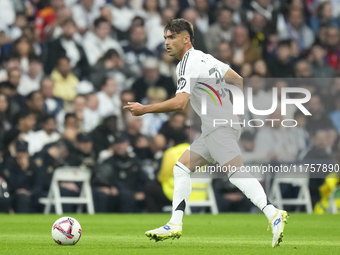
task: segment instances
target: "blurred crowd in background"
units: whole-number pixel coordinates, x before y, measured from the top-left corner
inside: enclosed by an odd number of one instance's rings
[[[292,106],[287,109],[287,115],[282,117],[279,109],[271,115],[272,119],[292,118],[298,121],[298,128],[283,128],[278,121],[271,127],[271,122],[260,128],[244,128],[240,141],[244,164],[293,162],[310,159],[340,163],[340,0],[323,1],[318,0],[46,0],[0,0],[0,181],[1,185],[0,210],[6,212],[42,212],[38,199],[47,195],[54,170],[61,166],[86,166],[93,171],[92,184],[96,212],[162,212],[162,206],[171,204],[171,196],[164,191],[172,174],[171,158],[175,162],[197,132],[191,125],[188,111],[170,114],[160,113],[136,117],[122,107],[128,103],[135,101],[145,104],[161,102],[174,96],[177,82],[176,66],[179,61],[167,55],[164,45],[164,27],[169,19],[182,17],[194,24],[194,47],[207,53],[228,64],[245,79],[245,87],[252,87],[254,108],[269,109],[272,101],[272,87],[302,87],[311,91],[312,97],[305,106],[313,115],[308,117]],[[214,180],[214,187],[220,211],[250,211],[251,206],[248,200],[226,180]],[[81,187],[74,182],[61,182],[61,195],[77,196]],[[323,179],[313,179],[310,184],[313,204],[319,199],[318,187],[323,183]],[[249,119],[262,118],[248,113],[244,117]],[[64,211],[73,211],[73,206],[65,206]],[[279,78],[299,78],[294,80]],[[281,96],[278,88],[279,103]]]

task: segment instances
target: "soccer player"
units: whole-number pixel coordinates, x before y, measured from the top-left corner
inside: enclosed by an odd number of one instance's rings
[[[157,241],[164,240],[170,238],[179,238],[182,234],[182,220],[186,204],[191,194],[191,183],[190,174],[195,171],[195,167],[217,162],[226,169],[232,167],[237,171],[229,171],[228,175],[230,182],[240,189],[266,216],[272,229],[273,237],[272,246],[276,248],[282,240],[283,232],[288,216],[287,212],[276,208],[268,202],[266,195],[260,183],[250,174],[239,171],[243,164],[242,159],[237,141],[240,135],[241,127],[239,123],[237,127],[225,125],[213,128],[211,116],[201,114],[201,99],[205,89],[210,87],[214,89],[224,80],[228,84],[234,85],[243,91],[243,79],[227,65],[204,53],[193,48],[193,25],[185,19],[172,19],[167,24],[164,30],[165,45],[168,54],[180,60],[176,69],[178,84],[175,97],[160,103],[148,105],[144,105],[134,102],[130,102],[124,108],[130,110],[134,116],[138,116],[148,113],[157,113],[183,110],[190,99],[192,107],[202,120],[202,135],[192,143],[179,159],[174,167],[174,188],[172,217],[165,226],[145,232],[146,236]],[[238,121],[238,117],[232,114],[232,97],[220,91],[224,106],[223,111],[219,113],[225,119],[231,119],[234,123]],[[215,106],[213,99],[207,98],[207,109]],[[215,81],[206,87],[201,87],[209,81]],[[189,81],[196,78],[196,84]]]

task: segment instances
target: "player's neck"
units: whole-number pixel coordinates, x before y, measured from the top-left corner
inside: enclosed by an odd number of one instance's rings
[[[191,45],[186,45],[184,46],[182,51],[178,57],[176,57],[180,60],[182,60],[182,59],[186,52],[192,48],[194,47],[190,44]]]

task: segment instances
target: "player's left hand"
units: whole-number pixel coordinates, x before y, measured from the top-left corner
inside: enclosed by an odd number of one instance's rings
[[[128,102],[128,105],[124,106],[123,109],[129,109],[133,116],[141,116],[141,115],[145,114],[144,107],[142,104],[135,102]]]

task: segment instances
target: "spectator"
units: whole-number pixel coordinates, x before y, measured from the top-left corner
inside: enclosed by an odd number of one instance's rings
[[[59,97],[66,101],[70,101],[74,99],[77,95],[76,88],[78,85],[79,81],[77,77],[72,72],[72,68],[70,63],[70,59],[68,57],[64,56],[59,58],[56,63],[55,69],[53,71],[51,75],[52,80],[53,80],[55,85],[53,90],[54,96]]]
[[[98,110],[100,117],[103,118],[113,114],[117,116],[119,114],[120,104],[119,95],[117,92],[117,84],[114,78],[106,78],[103,82],[102,86],[101,91],[97,93],[98,101],[99,101]]]
[[[298,78],[312,78],[313,76],[312,72],[312,68],[308,61],[304,60],[299,60],[295,65],[295,77]]]
[[[110,49],[115,49],[122,58],[124,56],[123,51],[119,43],[115,40],[110,37],[110,30],[111,28],[109,23],[104,17],[98,17],[94,22],[94,28],[93,32],[89,30],[84,37],[83,45],[88,61],[91,66],[95,65],[99,59],[101,57]],[[115,20],[117,19],[117,16],[114,16]]]
[[[91,93],[87,95],[87,101],[86,106],[83,111],[84,118],[83,129],[86,132],[90,132],[95,129],[98,125],[100,123],[101,119],[98,108],[99,102],[97,95],[95,93]]]
[[[15,41],[13,43],[11,51],[11,54],[18,54],[20,58],[20,64],[21,68],[24,73],[27,73],[29,69],[29,57],[35,55],[35,52],[32,44],[29,39],[26,35],[23,35],[20,37]]]
[[[152,28],[156,26],[161,23],[161,19],[160,12],[161,10],[159,0],[145,0],[143,4],[143,8],[145,20],[145,26],[149,28]]]
[[[72,154],[70,161],[70,165],[75,166],[87,167],[88,168],[92,170],[94,169],[96,161],[95,158],[95,154],[93,150],[93,143],[91,135],[86,133],[79,133],[77,136],[76,149]]]
[[[40,83],[43,76],[43,67],[40,58],[33,56],[29,58],[29,68],[27,74],[24,73],[21,78],[17,89],[19,94],[23,96],[25,96],[32,92],[40,89]]]
[[[147,137],[154,137],[158,132],[166,121],[168,120],[168,115],[165,113],[150,113],[152,114],[143,115],[142,118],[142,128],[141,133]],[[159,88],[150,87],[147,92],[147,96],[148,104],[153,104],[160,103],[166,100],[167,96],[167,93],[164,88],[158,87]]]
[[[172,79],[175,85],[177,82],[176,65],[174,61],[174,58],[168,54],[166,50],[163,50],[161,54],[161,60],[159,64],[159,70],[160,74],[167,77],[172,78]]]
[[[13,40],[17,40],[23,33],[23,29],[27,26],[28,22],[26,16],[24,12],[17,12],[16,15],[15,21],[13,25],[11,26],[10,31],[10,38]]]
[[[324,47],[320,44],[314,44],[312,47],[311,53],[312,61],[312,68],[313,76],[316,78],[331,78],[335,76],[335,72],[325,61],[326,55],[326,51]],[[320,88],[323,90],[329,88]]]
[[[245,62],[253,63],[260,58],[261,58],[261,50],[256,46],[252,44],[251,43],[249,39],[247,30],[245,27],[241,26],[236,26],[233,32],[233,48],[234,52],[233,63],[234,65],[239,66],[241,65]]]
[[[218,46],[221,42],[227,41],[225,42],[229,42],[232,40],[232,36],[234,32],[234,28],[232,17],[232,11],[226,8],[224,8],[220,10],[219,9],[217,22],[215,22],[207,32],[206,40],[206,44],[208,52],[214,56],[218,55],[217,54]]]
[[[245,24],[247,23],[247,9],[246,11],[243,7],[242,9],[242,0],[223,0],[219,3],[221,8],[226,7],[232,10],[233,12],[233,22],[238,25]]]
[[[272,94],[269,92],[265,91],[265,79],[262,78],[257,75],[253,74],[248,81],[248,87],[252,89],[252,99],[249,98],[248,95],[245,95],[246,100],[247,101],[249,106],[252,102],[252,105],[255,109],[260,110],[267,110],[271,108],[272,104]],[[255,119],[259,119],[264,120],[264,119],[269,116],[251,114],[254,118]]]
[[[193,8],[189,8],[185,10],[182,15],[184,19],[188,20],[193,26],[194,28],[193,33],[194,31],[194,45],[195,49],[200,50],[204,52],[207,52],[207,49],[205,39],[203,34],[198,28],[196,25],[196,22],[198,15],[195,9]],[[218,35],[222,37],[224,36],[220,35]]]
[[[96,154],[96,158],[100,158],[100,153],[103,151],[107,150],[110,146],[115,140],[116,135],[117,137],[117,117],[113,115],[110,115],[103,119],[103,122],[93,130],[92,135],[94,143],[94,150]]]
[[[269,70],[270,74],[274,77],[278,77],[283,78],[293,77],[294,73],[294,72],[291,61],[292,54],[291,47],[291,42],[288,40],[283,40],[285,41],[280,41],[278,45],[276,57],[273,57],[269,58],[267,63]]]
[[[96,5],[94,0],[82,0],[76,4],[72,6],[72,9],[73,17],[76,17],[75,21],[79,31],[81,34],[85,34],[86,31],[91,28],[92,25],[95,19],[96,19],[101,15],[100,10],[97,5]]]
[[[166,91],[168,95],[168,98],[170,98],[174,95],[176,88],[174,84],[172,79],[159,74],[158,64],[158,60],[154,58],[147,58],[144,63],[143,68],[144,76],[138,79],[133,83],[132,88],[135,94],[135,99],[139,102],[144,102],[141,100],[145,99],[147,90],[150,87],[163,87]]]
[[[246,62],[242,64],[240,68],[240,74],[242,78],[249,78],[254,74],[253,70],[253,66],[249,63]]]
[[[60,124],[58,129],[60,133],[64,133],[63,134],[62,136],[68,140],[74,143],[76,143],[76,137],[80,130],[79,126],[80,126],[79,121],[75,113],[66,113],[65,117],[64,118],[64,125],[62,126],[60,126]]]
[[[321,99],[319,95],[315,94],[316,95],[312,95],[307,105],[307,107],[308,111],[313,115],[307,116],[307,122],[306,127],[308,131],[311,135],[315,134],[317,130],[321,129],[325,130],[326,129],[332,131],[330,132],[335,132],[334,127],[331,120],[329,118],[325,113],[325,109],[324,105],[321,101]]]
[[[70,154],[70,151],[66,144],[66,141],[61,140],[49,145],[45,147],[43,151],[35,158],[35,163],[38,167],[35,179],[33,190],[33,194],[38,211],[42,211],[41,205],[38,205],[38,199],[42,197],[47,197],[48,192],[50,187],[53,174],[56,169],[60,167],[68,164],[68,158]],[[59,182],[60,191],[60,195],[69,197],[74,196],[74,197],[79,196],[79,188],[76,183],[72,182]],[[73,212],[74,210],[73,205],[63,204],[63,212]]]
[[[60,111],[62,111],[64,107],[64,103],[63,99],[62,99],[53,95],[54,85],[54,81],[50,78],[48,77],[44,77],[41,81],[40,85],[42,94],[44,99],[44,112],[46,112],[46,114],[50,114],[56,117]]]
[[[330,120],[331,120],[334,126],[337,131],[337,132],[340,136],[340,93],[339,93],[335,96],[334,100],[335,106],[335,110],[334,110],[328,115]]]
[[[216,58],[224,63],[231,65],[233,57],[233,51],[232,51],[230,43],[226,42],[221,42],[218,46],[217,54]]]
[[[166,8],[162,10],[161,15],[161,20],[157,23],[149,24],[151,23],[146,23],[145,26],[147,37],[147,48],[151,51],[157,50],[157,48],[161,46],[163,47],[164,45],[164,28],[167,22],[172,18],[174,18],[175,14],[173,10],[170,8]]]
[[[339,23],[338,19],[332,16],[332,4],[328,1],[324,1],[326,2],[320,2],[317,8],[316,13],[316,17],[311,17],[310,20],[310,24],[313,31],[316,36],[318,33],[319,28],[320,24],[329,25],[336,26],[334,27],[339,27]]]
[[[282,40],[286,39],[290,39],[294,40],[298,42],[298,47],[300,52],[304,50],[309,48],[313,44],[314,40],[314,35],[312,30],[305,24],[304,23],[303,19],[304,19],[302,11],[295,9],[291,9],[289,12],[289,16],[285,27],[282,27],[278,32],[279,38]]]
[[[124,0],[112,0],[112,4],[108,5],[108,7],[111,11],[112,15],[114,18],[112,21],[112,25],[118,30],[122,32],[127,32],[131,24],[132,20],[135,16],[135,14],[132,9],[128,7],[126,3],[128,1]]]
[[[252,0],[250,3],[250,12],[247,13],[248,19],[248,20],[252,20],[257,13],[263,15],[266,19],[268,23],[268,28],[270,33],[272,34],[276,34],[277,32],[277,27],[282,27],[284,24],[284,19],[282,14],[277,10],[276,9],[273,3],[273,1],[261,0]]]
[[[123,48],[125,53],[125,63],[128,69],[129,76],[136,78],[141,76],[142,72],[142,66],[146,59],[153,56],[152,52],[146,48],[146,43],[147,39],[146,34],[144,27],[140,26],[132,26],[130,32],[129,44]]]
[[[241,134],[239,142],[241,146],[240,147],[242,155],[242,158],[245,165],[248,165],[256,163],[267,163],[269,162],[272,155],[271,152],[262,151],[259,147],[255,147],[255,138],[256,134],[249,131],[246,131]]]
[[[164,124],[160,130],[159,133],[164,135],[167,141],[167,143],[171,140],[172,136],[172,133],[177,130],[184,130],[185,126],[186,117],[185,113],[180,112],[176,112],[171,115],[169,120],[166,122]]]
[[[28,110],[34,114],[35,114],[36,120],[35,130],[41,129],[43,124],[44,110],[44,100],[41,92],[39,91],[34,91],[27,95],[26,99],[26,103],[28,107]]]
[[[62,32],[61,36],[57,39],[49,43],[47,47],[47,58],[45,62],[45,71],[48,75],[51,73],[55,64],[61,57],[66,56],[70,59],[70,65],[74,74],[80,79],[82,79],[89,76],[90,68],[87,59],[86,55],[81,45],[74,39],[74,35],[77,29],[75,23],[72,19],[67,19],[61,24],[62,28]]]
[[[260,128],[256,136],[255,143],[255,147],[258,147],[261,152],[268,154],[271,162],[293,162],[297,159],[299,147],[296,144],[298,139],[286,128],[281,125],[282,117],[279,109],[273,112],[268,119],[276,119],[272,122],[266,122],[266,125]]]
[[[65,21],[68,20],[72,19],[72,13],[71,9],[64,7],[63,7],[59,9],[56,14],[56,19],[54,27],[53,32],[50,39],[48,40],[55,40],[59,38],[63,33],[62,23],[63,25]],[[77,33],[75,33],[73,37],[79,42],[81,42],[81,36]]]
[[[16,68],[20,68],[20,58],[19,54],[10,54],[3,59],[3,69],[0,70],[0,82],[7,81],[8,79],[8,74],[11,69]]]
[[[1,146],[4,133],[10,129],[11,127],[11,125],[9,121],[8,112],[8,108],[9,104],[8,103],[8,99],[6,95],[0,93],[0,146]]]
[[[326,39],[327,51],[326,61],[328,64],[330,66],[337,71],[339,67],[340,59],[339,60],[340,48],[340,42],[339,29],[335,27],[329,27],[327,31]]]
[[[261,77],[265,78],[269,77],[269,74],[267,66],[264,60],[260,59],[255,62],[254,62],[253,66],[253,70],[255,74],[257,74]]]
[[[95,66],[92,67],[91,77],[91,81],[98,92],[101,88],[101,83],[106,77],[110,77],[114,78],[117,82],[119,91],[120,90],[128,87],[127,82],[127,78],[124,72],[126,71],[124,67],[124,61],[119,55],[117,51],[113,49],[109,49],[104,55],[104,56],[99,59]]]
[[[15,20],[15,10],[12,1],[8,0],[4,0],[0,2],[0,16],[1,18],[0,23],[7,27],[13,24]]]
[[[11,157],[6,160],[4,168],[9,170],[8,182],[11,198],[12,196],[12,204],[13,208],[16,213],[29,213],[31,210],[31,195],[34,183],[36,171],[34,163],[30,159],[28,151],[28,143],[23,141],[17,141],[15,144],[15,150],[16,152],[15,157]]]
[[[318,163],[322,160],[329,163],[331,160],[331,148],[329,145],[329,134],[327,131],[323,130],[318,130],[315,134],[315,138],[311,149],[307,154],[305,158],[307,160],[317,160]],[[316,203],[316,202],[320,200],[319,187],[323,184],[324,180],[325,179],[315,178],[311,178],[309,184],[309,188],[313,207]]]
[[[15,140],[20,137],[21,138],[25,138],[25,135],[29,134],[34,131],[33,130],[34,127],[36,123],[36,119],[35,115],[31,112],[26,111],[22,111],[19,116],[18,119],[18,125],[17,125],[13,127],[5,133],[3,139],[3,143],[6,148]]]
[[[214,22],[211,11],[210,13],[209,10],[209,4],[207,0],[195,0],[195,6],[198,16],[196,22],[196,24],[199,30],[205,35],[209,30],[209,26]]]
[[[128,109],[124,109],[122,108],[128,104],[128,102],[134,102],[135,100],[135,96],[132,90],[123,90],[120,96],[121,105],[119,113],[117,116],[117,128],[119,131],[123,131],[126,130],[127,122],[127,115],[130,113]]]
[[[27,141],[29,145],[28,150],[30,155],[32,156],[37,153],[38,153],[42,150],[45,145],[58,141],[60,138],[60,134],[56,131],[57,127],[55,118],[51,115],[47,115],[43,117],[42,122],[43,122],[42,129],[31,133],[25,137],[25,141]]]
[[[35,37],[37,41],[42,41],[46,39],[46,37],[48,37],[53,34],[53,30],[55,25],[56,18],[56,14],[58,10],[64,7],[64,0],[51,0],[50,4],[51,5],[39,11],[35,20],[34,29],[35,27]]]

